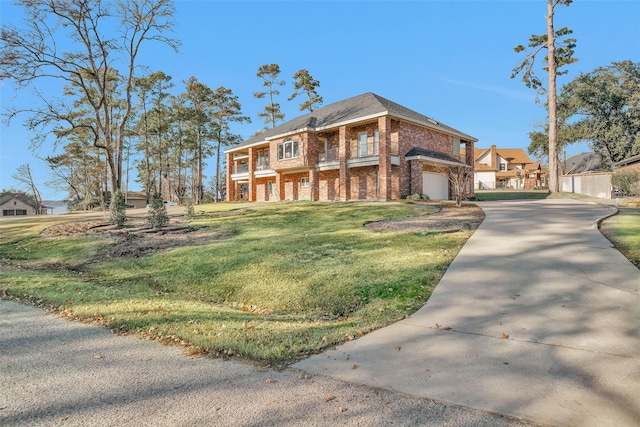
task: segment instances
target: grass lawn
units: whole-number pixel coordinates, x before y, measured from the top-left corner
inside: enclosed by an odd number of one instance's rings
[[[529,191],[519,190],[503,190],[481,191],[475,190],[475,201],[486,201],[509,200],[534,199],[546,199],[550,194],[548,190],[533,190]]]
[[[101,324],[116,330],[186,346],[192,351],[221,356],[238,356],[263,364],[285,364],[397,321],[421,307],[472,232],[420,236],[414,233],[372,231],[362,225],[368,221],[428,215],[436,210],[433,206],[402,203],[301,203],[221,204],[196,206],[196,217],[184,220],[200,234],[211,236],[205,243],[157,251],[139,257],[110,255],[114,240],[99,236],[45,237],[40,232],[54,223],[80,221],[78,216],[38,217],[0,221],[0,295],[51,307],[70,317]]]
[[[616,247],[622,253],[632,262],[640,268],[640,209],[634,208],[621,207],[618,214],[603,221],[600,227],[602,232]]]

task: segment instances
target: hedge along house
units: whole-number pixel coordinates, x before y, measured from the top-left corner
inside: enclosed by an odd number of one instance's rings
[[[300,200],[324,201],[333,200],[394,200],[413,193],[427,194],[433,199],[449,199],[454,196],[448,179],[451,168],[473,168],[473,147],[477,139],[416,112],[372,93],[367,93],[323,107],[318,110],[284,123],[227,150],[227,200],[267,201]],[[473,173],[466,185],[467,195],[473,195]],[[468,155],[463,158],[460,151],[461,144]]]

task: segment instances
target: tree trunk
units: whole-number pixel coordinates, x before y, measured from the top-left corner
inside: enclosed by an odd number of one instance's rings
[[[548,37],[547,41],[548,55],[548,78],[549,82],[548,89],[549,132],[549,191],[554,192],[559,192],[558,170],[557,133],[557,90],[556,85],[557,65],[555,59],[555,35],[553,18],[554,16],[554,7],[553,0],[547,0],[548,4],[547,27],[547,31]]]
[[[222,141],[221,140],[221,131],[219,131],[218,134],[217,148],[216,157],[216,172],[215,181],[214,198],[215,198],[214,202],[217,202],[220,196],[220,154]]]

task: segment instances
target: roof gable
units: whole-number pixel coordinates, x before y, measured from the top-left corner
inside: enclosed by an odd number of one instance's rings
[[[508,149],[502,149],[498,148],[496,151],[498,155],[504,159],[511,164],[529,164],[533,163],[532,161],[522,148],[518,148]]]
[[[35,201],[30,197],[20,193],[5,192],[0,194],[0,205],[4,204],[9,201],[15,199],[37,210],[37,205]]]

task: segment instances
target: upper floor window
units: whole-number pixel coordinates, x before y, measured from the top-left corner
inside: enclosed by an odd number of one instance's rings
[[[267,170],[270,168],[269,159],[269,149],[262,149],[257,151],[256,171],[257,170]]]
[[[367,157],[368,155],[368,136],[366,132],[363,132],[358,134],[358,147],[359,157]]]
[[[458,156],[460,155],[460,144],[461,146],[460,139],[458,138],[453,138],[453,155]]]
[[[379,145],[380,137],[379,130],[374,130],[374,155],[378,155],[379,153]]]
[[[501,171],[505,171],[506,169],[506,164],[504,163],[500,163],[499,166],[499,170]]]
[[[291,158],[296,158],[299,156],[298,141],[296,140],[287,139],[282,143],[278,144],[278,160],[290,159]]]

